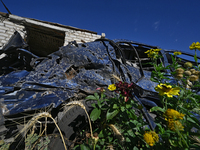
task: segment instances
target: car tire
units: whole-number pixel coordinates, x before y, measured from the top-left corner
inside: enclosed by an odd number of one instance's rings
[[[88,125],[89,127],[88,119],[84,110],[84,109],[77,105],[69,105],[71,106],[66,106],[64,110],[67,110],[66,113],[63,111],[58,114],[58,125],[62,133],[65,140],[65,143],[67,147],[67,150],[74,146],[74,141],[75,141],[77,136],[81,131],[82,129],[87,127]],[[65,148],[61,137],[58,129],[56,127],[54,131],[53,130],[53,135],[50,139],[51,142],[50,143],[48,147],[49,150],[65,150]],[[80,100],[79,102],[82,102],[84,105],[87,111],[88,112],[92,110],[94,108],[90,105],[95,102],[93,101]]]

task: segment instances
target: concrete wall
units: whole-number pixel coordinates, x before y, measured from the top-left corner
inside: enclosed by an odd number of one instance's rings
[[[24,38],[25,34],[25,31],[23,31],[24,27],[24,26],[16,24],[15,24],[11,22],[6,19],[6,20],[0,22],[0,49],[6,44],[15,31],[18,31]]]
[[[82,40],[86,42],[94,41],[94,40],[99,38],[102,36],[95,34],[91,33],[82,31],[70,30],[68,31],[66,31],[65,34],[65,44],[64,44],[65,46],[68,42],[76,40],[78,42],[76,43],[81,43],[81,39]]]
[[[76,40],[77,42],[77,43],[94,41],[96,39],[100,38],[101,36],[96,34],[96,33],[91,31],[75,28],[62,25],[57,26],[55,23],[53,24],[46,22],[32,19],[20,17],[15,15],[10,14],[10,15],[4,13],[0,13],[0,49],[6,44],[14,32],[17,31],[21,34],[23,38],[27,35],[26,34],[24,23],[27,23],[41,26],[45,27],[59,31],[65,32],[65,38],[64,45],[67,45],[68,43],[68,42]]]

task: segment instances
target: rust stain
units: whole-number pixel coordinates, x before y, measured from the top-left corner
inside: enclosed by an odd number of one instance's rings
[[[65,72],[65,74],[67,79],[70,80],[74,78],[76,76],[77,72],[72,68],[68,70]]]

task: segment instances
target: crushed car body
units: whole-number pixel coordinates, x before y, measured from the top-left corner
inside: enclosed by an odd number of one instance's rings
[[[143,112],[146,119],[149,124],[150,128],[154,129],[155,125],[152,118],[149,114],[146,108],[149,108],[160,105],[159,96],[154,87],[158,84],[150,80],[153,68],[154,67],[148,64],[150,60],[144,52],[150,49],[159,48],[156,46],[152,46],[127,40],[111,40],[103,38],[95,40],[94,42],[82,43],[71,42],[66,46],[60,47],[58,51],[52,53],[44,57],[40,57],[29,50],[29,46],[25,43],[18,32],[15,32],[7,44],[0,51],[1,56],[0,63],[0,100],[1,125],[11,118],[13,119],[18,117],[17,114],[21,114],[37,110],[49,108],[54,109],[60,106],[61,104],[69,102],[73,98],[77,99],[82,96],[84,97],[95,92],[98,87],[102,87],[107,89],[108,85],[118,82],[112,75],[118,76],[122,81],[130,83],[131,81],[135,85],[134,94],[135,100],[145,106]],[[170,55],[174,51],[165,50],[161,50],[160,53],[163,57],[157,60],[165,66],[171,64]],[[112,94],[108,91],[106,93],[108,96]],[[182,53],[186,55],[192,56],[192,54]],[[170,73],[170,70],[166,70],[166,73]],[[176,82],[173,78],[170,82]],[[185,62],[189,60],[181,60]]]

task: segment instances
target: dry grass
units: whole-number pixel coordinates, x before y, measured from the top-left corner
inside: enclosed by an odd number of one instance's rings
[[[34,140],[30,138],[38,138],[45,134],[46,136],[47,124],[48,123],[45,123],[45,127],[42,131],[42,122],[41,124],[40,119],[45,118],[46,121],[44,122],[47,122],[47,118],[48,118],[52,119],[54,123],[58,130],[64,145],[65,150],[67,150],[67,149],[62,132],[61,131],[55,120],[51,115],[50,113],[46,112],[42,112],[35,115],[26,123],[24,121],[24,125],[23,127],[15,137],[16,140],[21,134],[25,135],[25,139],[27,135],[27,139],[24,140],[30,145],[31,142],[29,141],[31,140],[35,141]],[[91,134],[91,138],[94,139],[92,128],[91,121],[88,113],[87,112],[86,108],[82,102],[78,101],[73,101],[63,105],[68,108],[64,110],[64,114],[65,113],[75,106],[78,106],[82,108],[85,112],[89,121],[89,123]],[[38,137],[34,132],[36,127],[35,127],[38,122],[40,125],[40,131]],[[37,143],[36,141],[32,146],[31,150],[32,149],[34,149],[34,148]],[[29,135],[27,134],[30,133]]]
[[[122,142],[124,142],[125,139],[124,138],[122,134],[121,133],[114,124],[109,124],[108,126],[111,128],[115,136]]]
[[[40,113],[36,115],[31,119],[29,120],[27,124],[24,125],[23,129],[19,131],[19,134],[15,136],[15,139],[21,134],[27,135],[28,131],[30,131],[32,128],[32,132],[31,134],[35,133],[34,132],[35,125],[36,123],[40,123],[41,124],[39,120],[39,119],[44,118],[45,118],[45,119],[47,123],[47,118],[51,118],[56,126],[59,132],[63,142],[65,150],[67,150],[67,149],[64,139],[63,135],[54,118],[47,112],[43,112],[41,113]],[[45,129],[41,132],[40,130],[40,135],[38,136],[42,136],[47,129],[47,125],[45,122]]]
[[[72,105],[77,105],[81,107],[85,112],[87,116],[89,123],[91,135],[91,138],[94,139],[92,128],[91,121],[88,113],[87,112],[87,111],[83,103],[79,101],[74,101],[70,102],[64,105],[66,106],[64,107]],[[67,109],[67,110],[68,111],[70,108]],[[66,112],[65,111],[65,113],[66,113]]]

